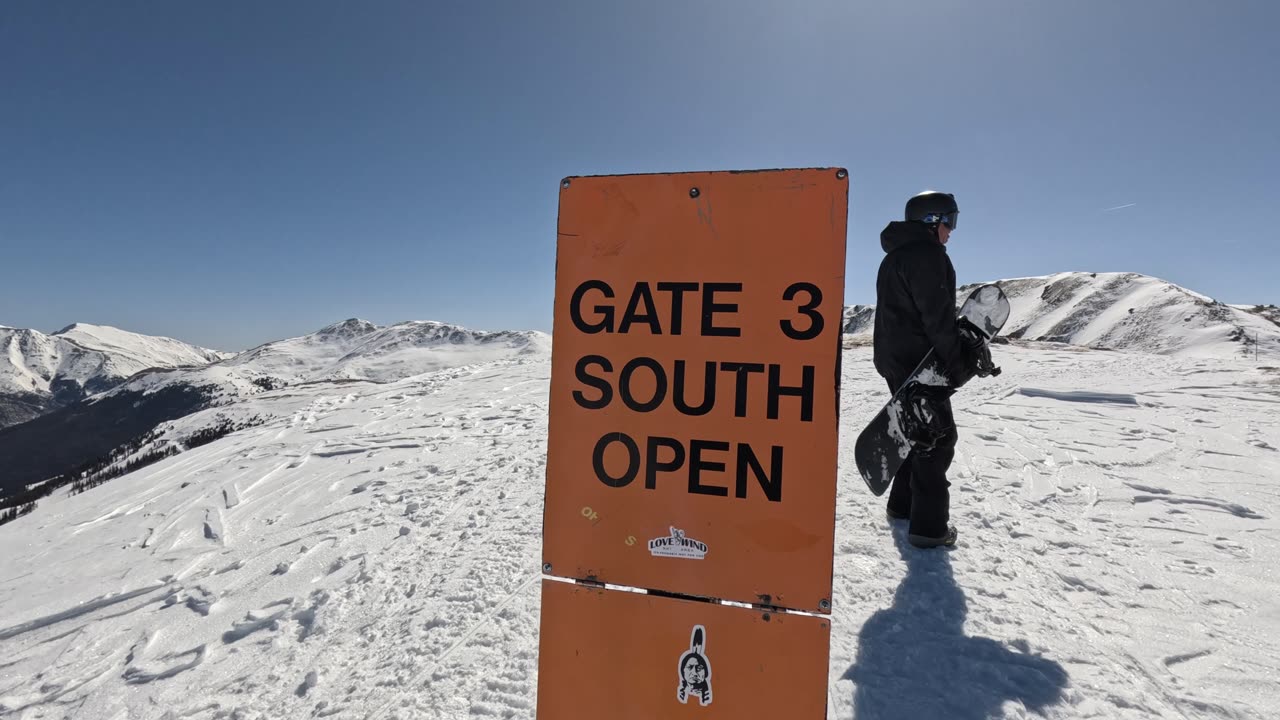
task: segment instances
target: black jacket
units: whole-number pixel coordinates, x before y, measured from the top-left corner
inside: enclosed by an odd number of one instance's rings
[[[882,249],[887,253],[880,265],[877,281],[877,300],[874,331],[874,361],[876,369],[895,388],[903,383],[932,347],[944,360],[949,377],[958,378],[964,374],[964,351],[957,324],[956,277],[954,268],[945,248],[928,227],[918,222],[898,221],[889,223],[881,234]]]

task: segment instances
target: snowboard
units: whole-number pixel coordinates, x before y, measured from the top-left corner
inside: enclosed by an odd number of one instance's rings
[[[1010,313],[1010,306],[1004,291],[996,283],[977,287],[962,304],[957,321],[963,340],[972,345],[980,358],[976,369],[952,387],[943,370],[941,361],[931,349],[906,381],[858,436],[855,447],[855,458],[858,469],[871,492],[877,496],[882,495],[913,448],[930,442],[931,433],[939,432],[952,423],[951,418],[938,417],[930,400],[931,396],[948,397],[974,375],[998,375],[1000,371],[990,362],[989,343],[1003,327]]]

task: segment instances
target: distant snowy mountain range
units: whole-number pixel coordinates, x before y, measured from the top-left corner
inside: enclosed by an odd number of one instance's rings
[[[75,324],[49,335],[33,330],[0,326],[0,428],[23,422],[51,410],[77,402],[93,394],[111,389],[142,370],[206,365],[234,355],[190,345],[170,338],[146,336],[105,326]]]
[[[1160,279],[1135,273],[1082,273],[1077,272],[998,281],[1011,302],[1012,313],[1002,333],[1006,338],[1081,346],[1086,348],[1198,357],[1253,355],[1257,341],[1261,354],[1280,353],[1280,308],[1269,306],[1228,305]],[[868,305],[846,307],[844,333],[869,339],[874,327],[875,307]],[[980,282],[957,289],[960,303]]]
[[[385,383],[436,370],[498,359],[503,356],[550,347],[550,336],[544,333],[511,331],[495,332],[474,331],[455,325],[429,321],[404,322],[384,327],[359,319],[348,319],[308,335],[267,343],[208,366],[178,370],[161,370],[136,376],[105,395],[136,393],[152,394],[176,387],[197,387],[211,394],[216,405],[242,397],[286,386],[308,383],[355,381]]]
[[[210,407],[228,406],[255,395],[303,384],[353,382],[390,382],[432,371],[494,360],[550,348],[550,336],[536,332],[482,332],[437,322],[406,322],[384,327],[354,318],[299,337],[272,342],[226,358],[207,350],[205,355],[153,352],[154,368],[130,374],[127,379],[81,373],[86,382],[101,382],[102,391],[0,431],[0,493],[66,473],[104,458],[107,454],[164,423]],[[94,328],[94,338],[115,338],[123,351],[116,359],[99,358],[99,365],[141,362],[139,348],[169,348],[173,341],[135,336],[109,328]],[[15,375],[34,363],[16,351],[1,359],[4,374]],[[181,367],[174,360],[200,357],[200,365]],[[87,378],[110,377],[102,381]]]
[[[352,318],[307,335],[269,343],[232,356],[163,338],[152,338],[101,326],[75,325],[53,335],[0,327],[0,415],[0,495],[95,464],[100,466],[131,441],[144,453],[182,445],[213,430],[182,425],[183,435],[162,434],[145,443],[139,439],[157,427],[205,409],[230,407],[252,397],[294,386],[346,382],[389,383],[420,374],[548,351],[552,337],[540,332],[481,332],[439,322],[407,322],[384,327]],[[1263,355],[1280,355],[1280,310],[1272,306],[1229,306],[1156,278],[1130,273],[1066,273],[1001,281],[1014,309],[1003,335],[1016,341],[1034,341],[1156,354],[1219,357],[1253,354],[1256,340]],[[874,323],[874,306],[846,307],[844,331],[854,343],[868,343]],[[959,289],[961,300],[973,286]]]

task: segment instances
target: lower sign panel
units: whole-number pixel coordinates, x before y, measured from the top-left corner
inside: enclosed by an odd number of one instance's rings
[[[542,597],[537,716],[541,720],[596,718],[651,720],[670,718],[786,718],[790,720],[821,720],[826,714],[830,621],[820,617],[787,614],[543,580]]]

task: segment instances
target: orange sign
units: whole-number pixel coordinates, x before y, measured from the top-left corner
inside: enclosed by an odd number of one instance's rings
[[[550,574],[714,598],[827,612],[831,595],[836,485],[839,357],[843,306],[848,180],[842,169],[572,177],[561,184],[544,525],[544,569]]]
[[[822,720],[826,710],[830,626],[827,619],[806,615],[779,613],[543,580],[537,716],[541,720],[607,718],[611,720],[784,718]]]

